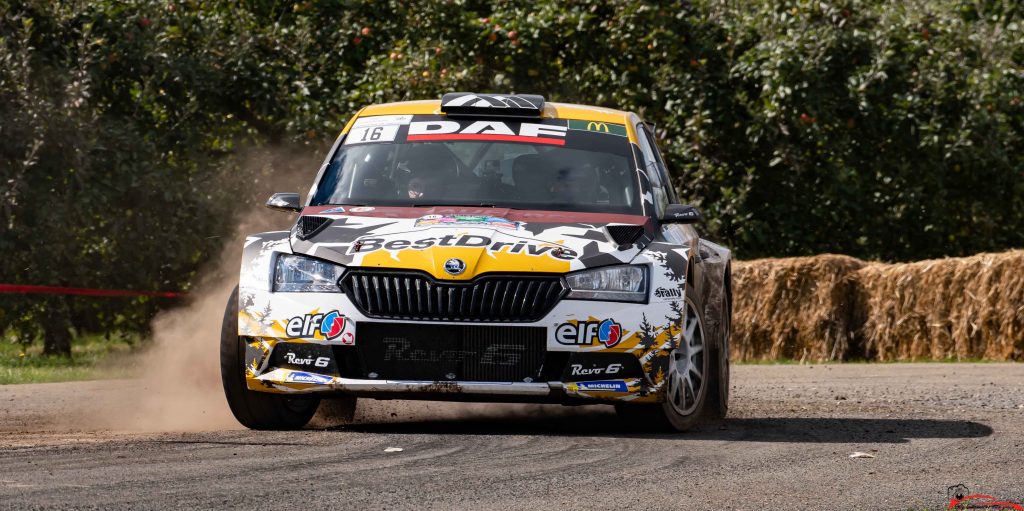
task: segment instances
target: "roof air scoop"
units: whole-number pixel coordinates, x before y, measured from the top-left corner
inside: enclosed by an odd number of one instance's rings
[[[449,116],[476,117],[501,117],[534,118],[540,117],[544,107],[545,100],[543,96],[537,95],[486,94],[463,92],[446,93],[441,99],[441,112]]]

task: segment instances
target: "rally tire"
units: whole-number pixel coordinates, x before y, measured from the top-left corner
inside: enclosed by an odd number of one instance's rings
[[[692,428],[702,419],[710,385],[711,356],[710,341],[705,334],[703,319],[698,308],[688,293],[684,301],[685,317],[680,336],[679,346],[670,353],[669,370],[663,385],[664,401],[658,404],[616,404],[616,413],[635,428],[646,431],[670,431],[683,432]]]
[[[238,290],[236,286],[227,302],[222,325],[220,348],[221,376],[226,398],[233,414],[240,423],[250,429],[263,430],[290,430],[299,429],[306,425],[316,412],[319,404],[319,398],[303,396],[295,397],[252,391],[247,388],[245,380],[245,342],[238,334]]]
[[[729,345],[731,330],[731,301],[726,297],[722,306],[722,316],[719,329],[720,335],[719,343],[713,352],[711,372],[711,378],[707,401],[706,410],[710,418],[723,419],[727,416],[730,391],[730,374]]]

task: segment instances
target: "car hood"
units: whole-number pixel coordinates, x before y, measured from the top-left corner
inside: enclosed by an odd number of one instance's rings
[[[293,251],[353,267],[374,267],[424,271],[440,279],[467,280],[484,273],[499,272],[525,272],[564,273],[582,269],[630,262],[652,240],[652,224],[647,216],[613,214],[515,210],[496,208],[436,207],[428,208],[331,206],[306,208],[289,235]]]

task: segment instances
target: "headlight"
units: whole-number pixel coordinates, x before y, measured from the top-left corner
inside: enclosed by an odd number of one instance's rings
[[[578,272],[566,276],[566,281],[571,290],[567,297],[581,299],[632,302],[643,302],[647,300],[647,266],[621,265]]]
[[[340,292],[338,282],[344,271],[345,267],[324,261],[303,256],[282,254],[277,257],[274,278],[274,292]]]

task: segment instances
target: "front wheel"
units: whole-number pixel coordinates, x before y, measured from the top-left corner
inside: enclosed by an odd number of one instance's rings
[[[650,428],[666,430],[685,431],[693,427],[699,420],[703,411],[709,387],[709,366],[710,352],[707,345],[702,319],[691,299],[688,296],[685,300],[686,311],[682,327],[682,333],[679,346],[669,354],[669,367],[663,383],[665,399],[661,404],[637,405],[622,404],[615,406],[619,416],[646,429]]]
[[[245,380],[245,362],[246,345],[243,338],[238,336],[238,288],[236,287],[228,300],[223,318],[220,348],[220,355],[222,382],[229,406],[236,419],[247,428],[261,430],[291,430],[301,428],[307,424],[316,412],[319,404],[319,398],[303,396],[294,397],[283,395],[251,391],[247,388]]]
[[[731,331],[731,303],[727,298],[722,306],[722,317],[720,321],[720,343],[716,349],[712,351],[712,377],[710,381],[709,394],[707,398],[709,415],[717,419],[724,419],[728,412],[728,404],[730,393],[730,374],[729,343]]]

